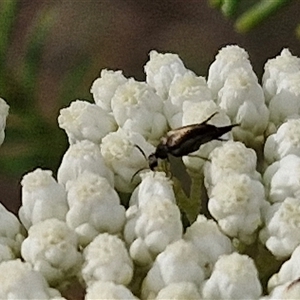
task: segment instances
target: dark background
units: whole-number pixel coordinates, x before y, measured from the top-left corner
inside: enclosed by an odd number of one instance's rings
[[[64,133],[57,125],[57,118],[60,108],[67,106],[72,100],[79,99],[92,100],[89,90],[92,83],[103,68],[123,70],[125,75],[140,80],[145,80],[143,68],[150,50],[177,53],[188,67],[199,75],[206,76],[208,68],[220,48],[229,44],[238,44],[248,52],[255,71],[260,79],[265,61],[279,54],[283,47],[288,47],[294,55],[300,56],[299,40],[295,36],[295,29],[299,21],[300,1],[294,0],[258,27],[245,35],[234,31],[234,22],[225,18],[220,11],[213,9],[203,0],[157,0],[153,1],[141,0],[24,0],[19,2],[18,7],[14,14],[7,49],[2,59],[2,83],[0,94],[10,106],[10,114],[7,120],[6,139],[0,149],[0,200],[10,211],[17,212],[20,202],[20,181],[23,175],[37,167],[52,169],[55,174],[61,158],[67,147],[67,142]]]

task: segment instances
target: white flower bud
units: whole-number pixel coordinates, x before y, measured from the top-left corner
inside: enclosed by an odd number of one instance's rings
[[[92,93],[95,103],[104,110],[108,112],[111,112],[111,100],[116,91],[118,87],[119,86],[125,83],[126,83],[127,79],[123,76],[122,71],[117,71],[107,70],[105,69],[101,71],[100,77],[95,80],[92,85],[90,92]]]
[[[261,179],[261,175],[256,171],[256,154],[254,150],[246,147],[245,145],[239,142],[229,141],[223,144],[219,147],[215,148],[209,155],[210,161],[207,161],[204,166],[205,185],[210,196],[212,186],[214,186],[222,179],[233,173],[246,174],[252,178],[252,179],[259,180]]]
[[[107,166],[114,172],[115,178],[115,187],[118,191],[127,192],[131,192],[136,184],[137,175],[135,178],[131,178],[140,168],[148,168],[148,163],[146,159],[136,146],[137,144],[142,149],[147,157],[152,153],[153,153],[155,148],[150,144],[146,142],[144,138],[138,133],[125,130],[119,128],[119,130],[109,134],[103,138],[101,146],[101,152]]]
[[[140,133],[147,140],[154,141],[158,141],[167,128],[167,122],[165,117],[163,114],[163,103],[161,98],[154,92],[152,88],[145,83],[135,81],[134,79],[129,79],[126,83],[118,87],[112,99],[112,111],[117,124],[121,127],[128,130]]]
[[[231,253],[233,254],[221,256],[215,265],[212,275],[204,284],[202,292],[204,299],[227,299],[247,299],[251,300],[259,298],[262,292],[262,288],[260,283],[255,265],[252,259],[246,255],[241,255],[237,253]]]
[[[299,280],[300,276],[300,246],[297,246],[297,247],[293,252],[289,260],[285,261],[282,265],[278,273],[273,274],[271,278],[269,279],[268,284],[268,290],[271,291],[278,286],[281,286],[296,280]]]
[[[61,220],[65,220],[65,217],[68,210],[67,197],[64,187],[55,180],[52,175],[52,171],[48,170],[42,170],[38,168],[34,171],[29,173],[24,176],[21,182],[22,188],[22,205],[19,210],[19,217],[25,228],[27,229],[34,224],[47,219],[54,218]]]
[[[164,103],[164,112],[167,118],[170,127],[173,129],[183,126],[182,119],[183,109],[183,105],[188,101],[197,103],[201,101],[207,101],[212,100],[211,92],[207,85],[205,78],[200,76],[196,76],[193,72],[189,71],[181,75],[176,76],[172,82],[170,86],[169,95],[168,99]]]
[[[192,243],[198,250],[199,256],[201,263],[202,268],[205,272],[206,277],[210,276],[212,270],[215,263],[218,259],[220,255],[233,253],[233,247],[231,241],[220,229],[217,224],[214,220],[208,220],[204,215],[198,215],[196,221],[189,227],[188,227],[184,237],[185,240]]]
[[[201,300],[200,292],[196,285],[194,283],[190,282],[175,282],[177,283],[172,283],[169,285],[160,290],[155,300],[164,300],[168,299],[177,300],[189,299],[192,300],[192,299],[196,300]]]
[[[230,237],[235,237],[247,244],[252,243],[256,237],[255,232],[262,223],[261,210],[265,205],[265,193],[263,185],[259,181],[251,179],[247,174],[232,174],[225,177],[215,185],[211,192],[211,198],[209,199],[208,208],[211,214],[217,221],[223,232]]]
[[[139,265],[145,266],[151,264],[155,259],[158,254],[165,250],[168,245],[178,240],[182,237],[182,225],[180,212],[178,206],[168,199],[157,195],[152,197],[151,200],[138,207],[131,207],[126,211],[127,221],[124,231],[124,237],[126,241],[130,246],[129,252],[133,260]]]
[[[64,185],[70,180],[74,180],[81,174],[85,171],[97,174],[106,178],[113,187],[113,174],[111,170],[106,166],[103,158],[101,153],[100,146],[93,143],[87,140],[84,140],[69,146],[69,148],[64,155],[60,166],[57,173],[58,182]]]
[[[279,126],[289,118],[299,118],[300,112],[300,72],[296,72],[298,73],[285,74],[285,76],[278,85],[277,92],[275,96],[271,99],[269,104],[270,116],[270,120],[271,124],[273,124],[277,127]]]
[[[18,259],[0,263],[0,299],[17,299],[32,300],[30,299],[61,300],[66,299],[62,297],[58,290],[49,287],[44,277],[38,272],[32,269],[31,265],[29,263],[25,263]]]
[[[0,203],[0,262],[8,260],[13,259],[20,256],[20,250],[21,244],[24,238],[22,231],[22,227],[20,223],[16,217],[10,212]]]
[[[94,104],[84,101],[76,100],[78,101],[73,101],[69,107],[60,110],[60,114],[58,118],[59,127],[65,130],[69,140],[69,144],[73,144],[78,141],[85,140],[89,140],[97,144],[100,144],[102,138],[111,131],[115,131],[117,127],[116,123],[112,115],[111,115],[105,111],[100,107]]]
[[[232,122],[240,124],[234,131],[234,137],[250,146],[254,146],[258,143],[261,144],[263,140],[263,135],[268,123],[269,115],[269,111],[265,104],[263,91],[256,78],[251,74],[241,67],[230,72],[218,94],[218,102],[220,106],[230,118]]]
[[[171,83],[177,75],[182,75],[187,72],[187,70],[179,56],[175,54],[167,53],[163,54],[153,50],[149,53],[150,58],[144,67],[146,75],[146,81],[150,86],[154,88],[159,96],[163,99],[167,99]]]
[[[76,233],[68,227],[66,223],[56,219],[49,219],[31,226],[28,232],[28,236],[21,245],[21,252],[23,259],[33,265],[34,270],[41,272],[51,286],[57,286],[61,287],[67,284],[69,280],[77,274],[81,267],[82,257],[77,248],[78,246]]]
[[[5,101],[1,98],[0,99],[0,146],[3,143],[5,135],[5,132],[4,132],[6,124],[6,119],[8,115],[9,109],[9,107]]]
[[[182,125],[184,126],[199,123],[201,123],[213,114],[213,113],[218,112],[208,123],[219,127],[225,126],[231,124],[229,117],[216,105],[214,101],[211,100],[209,101],[193,102],[187,101],[183,103],[183,110]],[[198,151],[194,152],[191,156],[184,156],[183,161],[187,168],[191,170],[198,171],[202,167],[205,162],[204,158],[208,158],[210,153],[218,146],[222,145],[223,142],[215,140],[209,142],[202,145],[201,146]],[[232,138],[232,134],[229,132],[222,136],[222,138],[227,139]]]
[[[288,197],[281,203],[275,204],[269,208],[265,215],[266,221],[265,220],[266,226],[261,233],[261,238],[263,242],[270,251],[274,255],[278,258],[287,258],[295,249],[300,243],[300,199],[296,198],[292,198]]]
[[[289,119],[279,127],[276,133],[269,136],[266,141],[264,148],[264,157],[266,161],[270,164],[290,154],[294,154],[300,157],[300,119]]]
[[[70,209],[66,216],[66,221],[69,227],[75,230],[78,236],[80,245],[85,246],[89,243],[100,233],[107,232],[113,234],[120,233],[123,228],[125,221],[125,208],[121,206],[119,196],[109,183],[106,178],[100,176],[89,172],[83,172],[76,180],[68,182],[68,202]]]
[[[104,233],[99,235],[85,248],[83,253],[84,259],[84,263],[82,269],[82,276],[86,284],[89,286],[98,281],[112,281],[117,284],[121,284],[126,285],[130,283],[133,275],[133,265],[123,241],[116,236]]]
[[[277,94],[278,90],[278,86],[283,79],[289,74],[298,73],[300,70],[300,58],[293,56],[289,50],[285,48],[281,52],[281,54],[274,58],[267,61],[264,67],[265,70],[263,76],[262,81],[267,103]]]
[[[96,300],[101,299],[106,300],[110,299],[117,300],[138,300],[138,298],[133,295],[131,291],[124,286],[122,285],[115,284],[114,282],[104,281],[96,281],[95,283],[90,286],[87,287],[86,294],[84,299],[87,300]]]
[[[281,285],[275,288],[267,299],[272,300],[291,300],[291,299],[295,300],[300,299],[300,284],[299,277],[298,279],[285,283],[287,284]]]
[[[296,197],[296,198],[300,196],[300,183],[298,179],[300,175],[300,157],[293,154],[289,154],[281,159],[281,160],[274,163],[267,168],[263,176],[263,181],[266,189],[268,193],[268,199],[271,203],[280,202],[284,201],[287,197]]]
[[[228,45],[230,46],[223,47],[216,56],[215,61],[211,65],[209,69],[207,83],[213,94],[213,96],[216,100],[219,90],[224,86],[224,83],[228,77],[230,73],[231,73],[236,69],[242,68],[246,72],[255,79],[258,80],[252,69],[249,59],[248,53],[242,48],[236,45]]]
[[[137,205],[140,207],[150,202],[153,196],[158,196],[162,198],[166,198],[170,201],[175,204],[176,200],[173,188],[173,184],[171,180],[167,177],[165,173],[156,171],[156,172],[149,171],[141,174],[142,181],[139,185],[134,191],[130,199],[130,206]]]
[[[199,289],[204,279],[204,274],[199,261],[199,256],[196,249],[192,244],[181,239],[178,241],[168,246],[165,251],[158,255],[152,267],[143,282],[142,289],[142,299],[154,299],[162,289],[173,283],[190,282],[194,284]]]

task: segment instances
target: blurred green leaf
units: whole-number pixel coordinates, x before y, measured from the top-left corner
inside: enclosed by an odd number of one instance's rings
[[[1,1],[0,4],[0,60],[0,91],[3,91],[6,85],[5,76],[6,76],[4,71],[5,69],[6,60],[10,39],[11,34],[13,26],[16,20],[16,14],[18,7],[18,0],[10,0],[8,1]]]
[[[244,33],[249,31],[258,25],[285,5],[289,3],[292,0],[262,0],[258,1],[248,0],[209,0],[209,4],[214,7],[222,11],[223,14],[227,17],[233,17],[234,15],[238,15],[235,23],[235,27],[238,32]]]
[[[43,9],[39,14],[33,24],[29,35],[27,41],[26,54],[23,61],[21,68],[22,80],[23,85],[26,90],[26,95],[27,101],[34,101],[35,92],[37,77],[39,74],[39,70],[45,44],[50,31],[55,23],[58,15],[56,9]]]
[[[235,28],[240,32],[247,32],[249,31],[273,14],[286,4],[292,0],[263,0],[261,1],[260,1],[248,10],[237,19],[235,24]]]

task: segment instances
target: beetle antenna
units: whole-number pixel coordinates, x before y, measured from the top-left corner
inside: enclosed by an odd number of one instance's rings
[[[134,146],[138,148],[136,149],[140,149],[139,150],[145,158],[147,161],[147,158],[144,151],[143,151],[141,147],[136,144]],[[135,173],[135,175],[136,175],[136,174]]]
[[[205,124],[210,120],[217,114],[220,112],[217,111],[215,112],[204,121],[203,120],[202,124]]]
[[[134,178],[140,171],[148,169],[149,168],[142,168],[138,170],[133,174],[130,182],[132,183]]]

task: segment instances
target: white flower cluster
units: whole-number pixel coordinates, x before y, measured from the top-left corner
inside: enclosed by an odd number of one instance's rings
[[[76,279],[85,289],[85,299],[268,299],[300,299],[300,128],[300,59],[294,56],[285,48],[277,58],[267,61],[261,87],[252,68],[247,52],[238,46],[228,46],[220,50],[209,70],[207,80],[187,69],[177,55],[152,52],[145,66],[146,82],[140,82],[124,77],[121,71],[103,70],[91,87],[94,103],[78,100],[60,111],[59,126],[66,131],[70,145],[63,157],[55,180],[51,171],[38,169],[25,175],[22,181],[22,205],[19,210],[20,222],[1,205],[0,210],[0,299],[63,299],[60,292]],[[186,195],[175,176],[159,171],[146,171],[158,146],[167,132],[184,126],[207,121],[209,125],[220,127],[236,124],[231,132],[201,146],[199,150],[182,159],[191,178],[190,195]],[[188,133],[185,126],[178,137],[188,137],[185,148],[199,137]],[[174,147],[182,148],[182,140],[177,138]],[[0,108],[0,112],[6,118],[8,107]]]
[[[180,239],[183,231],[180,214],[170,180],[166,178],[164,173],[158,172],[155,174],[148,172],[142,176],[142,182],[134,191],[130,200],[129,207],[126,212],[126,224],[124,230],[124,236],[125,240],[129,246],[130,255],[136,263],[143,266],[152,264],[159,253],[163,252],[168,245]]]
[[[260,180],[260,176],[256,169],[256,155],[254,150],[246,147],[240,142],[228,141],[221,146],[213,150],[210,155],[210,161],[206,162],[204,169],[205,182],[209,197],[208,209],[211,214],[218,223],[223,232],[232,238],[236,238],[243,243],[250,244],[256,239],[256,231],[262,223],[262,209],[267,205],[264,187]]]

